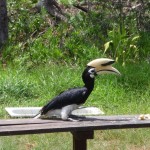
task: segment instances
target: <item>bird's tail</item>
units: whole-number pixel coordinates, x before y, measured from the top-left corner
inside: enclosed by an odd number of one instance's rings
[[[34,116],[33,119],[37,119],[41,117],[41,112],[40,112]]]

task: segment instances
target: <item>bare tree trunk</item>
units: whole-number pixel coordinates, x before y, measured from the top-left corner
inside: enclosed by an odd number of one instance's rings
[[[7,13],[6,0],[0,0],[0,49],[4,43],[5,43],[8,38],[8,20]]]
[[[61,21],[65,21],[66,23],[67,19],[64,12],[63,11],[59,5],[56,1],[57,0],[39,0],[37,4],[36,5],[37,11],[40,12],[42,6],[44,6],[48,13],[53,17],[54,17],[55,22],[56,24],[60,22]]]

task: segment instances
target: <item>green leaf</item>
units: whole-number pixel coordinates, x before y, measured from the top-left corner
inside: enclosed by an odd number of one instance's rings
[[[108,41],[110,42],[106,42],[104,45],[104,49],[105,47],[104,53],[107,51],[110,46],[111,43],[113,43],[113,41]]]
[[[132,38],[132,41],[138,40],[137,39],[141,36],[136,36]]]

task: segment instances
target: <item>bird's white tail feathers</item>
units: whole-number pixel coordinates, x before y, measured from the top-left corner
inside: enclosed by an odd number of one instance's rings
[[[41,117],[41,114],[39,114],[37,115],[32,119],[37,119]]]

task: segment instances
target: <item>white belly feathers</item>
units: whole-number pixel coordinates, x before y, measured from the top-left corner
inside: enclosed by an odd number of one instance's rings
[[[45,116],[49,118],[55,116],[61,118],[63,120],[67,120],[72,111],[78,108],[80,106],[76,104],[71,104],[73,105],[68,105],[64,107],[61,109],[51,110],[46,113]]]

